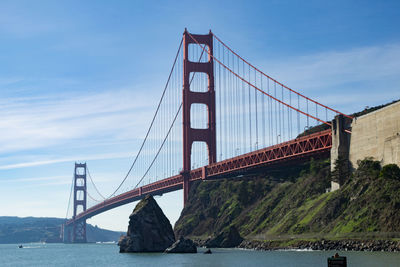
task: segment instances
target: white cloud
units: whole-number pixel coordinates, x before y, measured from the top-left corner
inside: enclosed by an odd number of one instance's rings
[[[400,83],[400,44],[385,45],[357,48],[346,51],[331,51],[307,55],[284,60],[259,63],[262,69],[274,78],[295,90],[308,96],[315,99],[320,100],[324,103],[334,105],[342,104],[350,106],[365,100],[367,106],[371,101],[375,103],[381,101],[385,102],[400,97],[399,89]]]
[[[69,162],[73,162],[80,158],[84,160],[103,160],[112,159],[127,158],[132,156],[132,153],[131,153],[125,152],[127,153],[112,153],[106,154],[86,155],[82,155],[64,158],[60,158],[47,160],[35,161],[27,162],[12,164],[4,165],[0,166],[0,170],[16,169],[21,168],[32,167],[37,166],[48,165],[58,163]]]
[[[0,86],[8,85],[16,83],[21,81],[24,79],[17,77],[0,77]]]
[[[78,94],[38,98],[39,97],[25,98],[7,98],[1,100],[0,117],[0,154],[59,145],[68,143],[72,144],[80,142],[76,141],[85,139],[92,143],[130,140],[142,137],[145,130],[148,126],[148,122],[156,104],[156,98],[149,95],[137,93],[137,90],[116,90],[93,94]],[[120,133],[130,133],[130,135],[124,135]],[[79,144],[85,144],[82,140]]]
[[[10,34],[19,38],[30,37],[39,34],[45,33],[56,30],[58,26],[53,23],[47,22],[40,18],[32,16],[31,14],[27,14],[23,11],[14,9],[12,13],[10,10],[7,12],[2,12],[2,15],[0,17],[0,32],[4,34]],[[2,6],[3,11],[4,10],[5,6]],[[10,7],[6,8],[10,9]]]

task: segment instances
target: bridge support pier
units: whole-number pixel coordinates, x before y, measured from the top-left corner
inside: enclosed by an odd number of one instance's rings
[[[332,137],[331,160],[331,170],[332,176],[331,187],[331,191],[334,191],[340,188],[340,186],[348,176],[350,172],[349,152],[350,146],[350,134],[344,130],[349,130],[351,126],[351,119],[347,118],[340,114],[336,116],[332,122]]]
[[[63,243],[72,243],[73,237],[72,232],[73,234],[73,225],[69,225],[63,224],[61,230],[61,239]]]
[[[190,189],[190,171],[182,171],[181,174],[183,178],[183,191],[184,199],[183,197],[184,203],[184,207],[185,207],[188,200],[189,193]]]
[[[74,190],[73,213],[73,220],[79,212],[86,211],[87,201],[87,195],[86,172],[86,163],[75,163],[74,180]],[[86,232],[86,220],[80,220],[78,221],[74,221],[72,228],[72,243],[87,243]],[[77,210],[81,208],[81,211]]]

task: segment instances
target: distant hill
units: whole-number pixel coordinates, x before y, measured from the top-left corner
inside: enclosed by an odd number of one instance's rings
[[[6,216],[0,216],[0,243],[18,243],[41,242],[54,243],[61,242],[60,233],[61,226],[65,221],[65,219],[57,218],[49,218],[25,217],[25,218]],[[117,232],[103,229],[87,224],[87,238],[88,242],[103,242],[118,241],[122,232]]]

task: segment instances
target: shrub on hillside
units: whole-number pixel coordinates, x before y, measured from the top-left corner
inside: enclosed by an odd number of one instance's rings
[[[388,164],[384,166],[383,167],[381,171],[379,176],[388,179],[393,179],[400,180],[400,167],[395,164]]]
[[[358,167],[355,173],[356,176],[364,177],[377,178],[379,175],[381,170],[381,166],[379,161],[372,160],[374,159],[370,157],[368,157],[363,160],[358,160],[357,163]]]

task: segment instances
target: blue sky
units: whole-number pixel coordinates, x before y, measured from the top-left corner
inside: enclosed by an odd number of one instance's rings
[[[74,161],[86,161],[99,188],[105,194],[111,193],[127,171],[145,133],[163,88],[184,28],[194,33],[207,33],[209,29],[257,67],[290,87],[343,112],[349,113],[400,98],[400,1],[151,1],[0,1],[0,203],[0,215],[65,217]],[[92,218],[89,223],[116,230],[126,230],[128,217],[135,204],[130,204]],[[182,191],[163,195],[157,200],[173,223],[178,217],[182,208]]]

